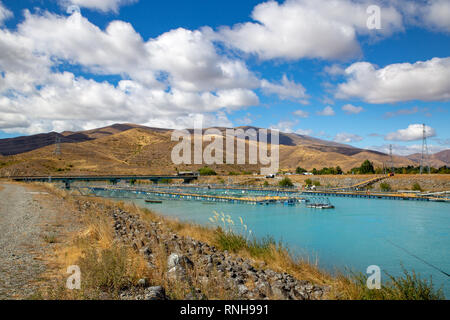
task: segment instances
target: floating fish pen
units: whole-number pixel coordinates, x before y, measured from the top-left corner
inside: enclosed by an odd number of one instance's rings
[[[307,204],[307,208],[322,209],[332,209],[336,208],[331,204],[328,198],[317,198],[319,199],[313,198],[313,200],[311,203]]]
[[[204,192],[198,193],[194,193],[180,192],[181,190],[154,189],[144,189],[113,187],[84,187],[82,188],[78,188],[83,195],[91,195],[115,198],[144,199],[147,203],[160,203],[160,199],[181,200],[189,200],[206,202],[247,203],[245,204],[265,205],[281,203],[287,205],[294,205],[301,202],[307,201],[306,199],[283,195],[275,195],[271,194],[261,195],[248,195],[244,192],[235,192],[227,194],[225,193],[219,194],[215,191],[211,193]]]
[[[450,203],[450,199],[446,198],[438,198],[434,197],[417,195],[400,193],[384,193],[362,192],[341,192],[319,191],[303,191],[303,195],[324,196],[330,197],[332,196],[336,197],[355,198],[379,199],[394,200],[422,201],[437,201]]]

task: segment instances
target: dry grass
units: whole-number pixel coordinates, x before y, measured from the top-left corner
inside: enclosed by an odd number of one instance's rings
[[[143,257],[129,247],[117,242],[114,238],[111,219],[105,213],[102,208],[103,201],[99,201],[96,205],[83,212],[82,219],[83,230],[71,235],[67,241],[62,242],[55,246],[53,255],[49,264],[53,266],[51,273],[46,275],[46,279],[52,279],[35,298],[48,299],[116,299],[120,290],[136,284],[139,279],[148,277],[150,273]],[[65,283],[68,276],[67,268],[72,265],[77,265],[81,268],[82,280],[82,290],[69,290],[65,288]],[[74,206],[74,198],[64,191],[49,184],[42,184],[46,189],[53,194],[64,198],[70,205]],[[53,238],[49,236],[45,241],[50,242]]]

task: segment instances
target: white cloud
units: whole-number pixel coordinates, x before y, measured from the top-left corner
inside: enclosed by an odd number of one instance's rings
[[[422,139],[423,135],[423,124],[411,124],[405,129],[400,129],[395,132],[390,133],[385,136],[385,140],[392,141],[411,141],[418,140]],[[425,125],[425,137],[434,137],[436,134],[435,129]]]
[[[404,145],[392,144],[392,150],[393,154],[401,156],[407,156],[413,154],[422,152],[422,145],[420,144],[408,145]],[[369,150],[374,150],[382,152],[388,155],[390,151],[390,147],[389,143],[384,145],[374,146],[365,147]],[[448,149],[448,147],[443,146],[429,145],[428,148],[429,154],[432,154]]]
[[[348,114],[358,114],[364,110],[363,107],[358,106],[354,106],[350,104],[347,104],[343,106],[342,109],[344,111]]]
[[[322,110],[317,112],[317,115],[324,116],[334,116],[335,114],[335,113],[332,107],[331,106],[327,106]]]
[[[306,93],[306,89],[299,83],[295,83],[295,81],[289,80],[285,74],[282,78],[280,84],[275,84],[268,81],[264,79],[261,82],[261,87],[263,91],[267,94],[277,94],[280,99],[285,100],[289,99],[290,100],[296,100],[300,102],[304,103],[307,97]]]
[[[84,7],[90,9],[97,10],[103,12],[113,12],[117,13],[120,7],[126,5],[135,3],[140,0],[59,0],[62,5],[66,6],[71,5],[75,5],[80,7]]]
[[[334,64],[330,66],[326,66],[324,69],[324,71],[328,74],[333,75],[331,76],[344,75],[345,73],[345,69],[342,67],[336,64]]]
[[[8,120],[0,122],[0,130],[12,132],[35,133],[58,129],[71,130],[88,129],[117,122],[131,122],[164,127],[179,128],[185,125],[192,128],[191,118],[202,115],[210,125],[231,125],[224,111],[228,112],[259,104],[258,96],[252,89],[259,87],[261,81],[249,71],[243,61],[218,54],[213,44],[199,31],[177,29],[145,42],[129,23],[114,20],[103,30],[92,24],[76,10],[69,16],[56,15],[47,12],[32,14],[26,10],[24,20],[14,32],[0,28],[0,112]],[[118,75],[123,79],[117,85],[77,76],[70,72],[59,71],[66,63],[81,67],[86,74]]]
[[[419,112],[419,108],[416,106],[410,109],[401,109],[394,112],[387,112],[382,116],[385,118],[391,118],[397,116],[404,115],[408,115],[415,114]],[[424,108],[423,111],[426,111]]]
[[[397,5],[402,8],[404,12],[405,20],[410,24],[428,28],[437,31],[450,32],[450,2],[447,0],[431,0],[424,2],[407,1],[403,0],[398,2]]]
[[[0,1],[0,27],[4,22],[4,21],[12,17],[13,15],[13,13],[5,7],[4,6],[2,3],[2,1]]]
[[[355,134],[346,133],[345,132],[341,133],[338,133],[334,138],[334,142],[345,143],[358,142],[363,140],[364,139],[360,136]]]
[[[425,62],[420,61],[413,64],[408,63],[396,64],[392,64],[380,69],[367,62],[356,62],[346,69],[347,81],[339,85],[336,97],[340,98],[353,97],[358,97],[370,103],[391,103],[403,101],[417,100],[428,101],[445,101],[450,99],[450,57],[446,58],[434,58]]]
[[[91,23],[77,11],[68,17],[47,13],[42,15],[31,14],[28,10],[25,14],[25,21],[18,26],[18,34],[32,42],[33,50],[58,60],[80,65],[89,71],[100,74],[121,74],[131,76],[152,85],[156,84],[154,74],[146,62],[147,56],[145,45],[141,37],[128,22],[116,21],[111,22],[104,31]]]
[[[294,115],[304,118],[308,118],[309,116],[309,112],[308,112],[301,110],[296,110],[295,112],[294,110]]]
[[[381,30],[368,30],[367,25],[368,16],[366,10],[369,4],[374,4],[369,1],[338,0],[330,1],[302,0],[288,0],[281,4],[272,1],[261,3],[254,8],[251,18],[257,22],[249,22],[235,25],[231,28],[225,27],[220,30],[220,39],[226,43],[247,53],[255,54],[262,59],[272,59],[276,58],[291,59],[309,58],[338,59],[356,56],[360,53],[360,47],[357,38],[357,34],[369,34],[388,35],[402,28],[402,17],[394,7],[382,6],[383,25]]]
[[[255,76],[248,70],[244,62],[240,60],[232,60],[222,56],[218,55],[213,44],[203,32],[199,31],[192,31],[180,28],[163,34],[157,38],[146,43],[146,49],[148,53],[148,58],[153,69],[170,72],[170,77],[171,85],[184,90],[214,90],[218,88],[255,88],[259,86],[259,83]]]
[[[312,129],[297,129],[295,132],[296,134],[310,136],[314,134],[312,133],[314,133]]]
[[[0,128],[4,129],[21,127],[25,128],[29,126],[29,124],[25,116],[20,114],[14,113],[12,113],[0,112]]]
[[[428,26],[434,29],[443,30],[450,33],[450,2],[447,0],[436,0],[431,2],[423,9],[424,13],[424,20]]]
[[[294,131],[293,127],[296,125],[297,125],[298,121],[281,121],[274,125],[272,125],[268,128],[270,129],[279,130],[280,132],[289,133],[295,132]]]
[[[128,76],[152,86],[163,85],[154,79],[166,76],[165,82],[172,87],[188,91],[211,90],[239,88],[255,88],[259,86],[258,80],[247,68],[244,62],[240,60],[232,60],[218,54],[212,42],[199,31],[192,31],[180,28],[165,33],[154,39],[144,42],[142,38],[133,28],[131,24],[120,21],[112,21],[104,31],[91,23],[78,12],[74,12],[70,17],[65,17],[52,14],[38,15],[33,15],[27,12],[25,22],[19,25],[19,33],[24,36],[34,41],[34,45],[39,51],[57,58],[81,65],[92,72],[102,74],[119,74]]]
[[[236,122],[241,125],[249,125],[253,123],[253,121],[252,117],[250,113],[246,113],[246,115],[241,118],[237,119]]]

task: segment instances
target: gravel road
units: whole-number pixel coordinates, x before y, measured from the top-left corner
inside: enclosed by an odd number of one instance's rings
[[[43,195],[31,186],[24,186],[17,184],[1,183],[0,189],[0,299],[23,299],[30,298],[39,288],[39,283],[41,275],[46,269],[45,256],[52,252],[51,248],[52,244],[44,240],[46,235],[60,235],[63,225],[59,221],[61,214],[56,208],[60,204],[49,201],[51,195]]]

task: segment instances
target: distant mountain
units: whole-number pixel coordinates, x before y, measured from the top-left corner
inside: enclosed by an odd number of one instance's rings
[[[447,164],[445,165],[450,165],[450,149],[449,149],[433,154],[433,156],[434,158],[439,160],[445,163]]]
[[[20,154],[47,146],[55,144],[58,139],[62,142],[66,143],[79,142],[89,140],[89,137],[83,135],[79,133],[75,133],[65,136],[61,134],[53,132],[28,136],[23,136],[14,138],[0,139],[0,154],[5,156],[12,155]]]
[[[0,170],[0,175],[51,174],[104,174],[108,173],[125,174],[142,174],[173,173],[177,170],[196,170],[203,165],[174,165],[171,160],[171,151],[177,142],[171,141],[171,134],[173,130],[147,127],[133,124],[116,124],[111,126],[91,130],[76,132],[51,133],[0,140],[0,154],[3,155]],[[361,164],[364,160],[368,159],[373,162],[376,167],[382,167],[389,162],[389,156],[381,152],[357,148],[350,145],[342,144],[293,133],[280,133],[280,169],[288,169],[293,170],[298,166],[308,169],[339,166],[344,170],[348,170]],[[249,171],[259,171],[259,165],[251,165],[247,163],[242,165],[233,164],[211,165],[215,170],[222,173]],[[394,165],[398,166],[409,165],[415,165],[415,161],[404,157],[394,156]],[[56,139],[61,141],[60,145],[61,155],[54,155]],[[224,133],[227,128],[216,128]],[[239,127],[243,129],[248,129],[253,127]],[[245,144],[252,144],[250,140]],[[205,146],[210,143],[204,142]]]
[[[450,149],[446,150],[444,150],[440,152],[433,154],[429,156],[430,165],[433,167],[438,168],[444,166],[449,166],[450,164]],[[421,153],[417,153],[406,156],[406,157],[411,160],[415,162],[416,165],[419,165],[421,160]]]
[[[84,131],[76,132],[67,131],[60,133],[51,132],[27,136],[23,136],[14,138],[0,139],[0,154],[6,156],[20,154],[51,145],[55,145],[58,138],[61,143],[77,143],[95,139],[111,135],[128,130],[139,127],[138,125],[124,124],[115,124],[107,127]]]

